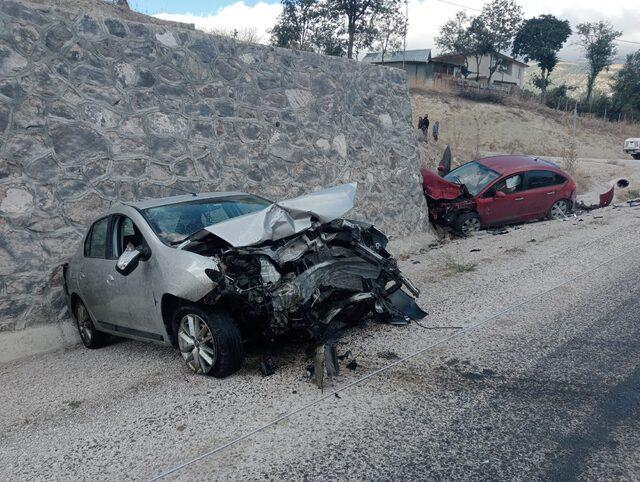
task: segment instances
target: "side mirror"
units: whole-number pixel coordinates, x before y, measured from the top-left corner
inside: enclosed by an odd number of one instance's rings
[[[438,172],[444,172],[445,170],[444,166],[440,165],[439,164],[437,168]]]
[[[144,248],[135,248],[130,242],[124,251],[118,259],[116,265],[116,270],[122,275],[126,276],[132,272],[137,266],[139,262],[145,255]]]
[[[496,191],[494,197],[497,198],[505,198],[506,196],[506,194],[502,191]]]

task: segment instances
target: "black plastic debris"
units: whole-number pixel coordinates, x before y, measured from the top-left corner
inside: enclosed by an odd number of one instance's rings
[[[506,229],[496,229],[488,231],[493,235],[500,235],[507,234],[509,231]]]
[[[533,238],[528,241],[528,242],[533,243],[538,241],[534,238]]]
[[[344,354],[340,355],[337,356],[338,359],[342,361],[343,360],[347,359],[352,356],[350,355],[352,354],[350,350],[347,350]]]
[[[275,372],[275,367],[271,360],[266,360],[262,362],[261,361],[259,368],[260,371],[263,377],[272,376]]]
[[[355,359],[352,359],[346,366],[346,368],[353,371],[354,369],[355,371],[358,366],[358,365]]]
[[[479,248],[474,248],[469,251],[471,252],[479,252],[482,250]]]

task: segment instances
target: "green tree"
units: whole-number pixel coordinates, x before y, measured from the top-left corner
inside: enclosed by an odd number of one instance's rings
[[[280,47],[290,48],[300,50],[314,50],[312,43],[312,38],[320,18],[320,4],[318,0],[282,0],[283,9],[274,26],[269,32],[271,35],[271,44]]]
[[[435,39],[435,43],[443,54],[455,54],[462,55],[464,59],[464,67],[462,70],[465,79],[469,72],[469,65],[468,60],[474,53],[472,45],[472,36],[469,28],[472,18],[463,11],[458,11],[454,18],[450,19],[441,26],[438,36]]]
[[[475,67],[476,81],[480,81],[480,67],[482,59],[485,55],[489,55],[493,53],[494,49],[490,33],[481,17],[476,17],[472,19],[468,28],[468,33],[470,41],[470,45],[469,46],[475,61]]]
[[[325,0],[328,10],[343,22],[346,26],[346,48],[347,58],[354,58],[354,47],[363,48],[369,47],[373,41],[373,37],[372,32],[375,27],[375,17],[384,10],[384,0]]]
[[[384,0],[382,8],[378,14],[372,18],[374,25],[371,31],[373,37],[372,42],[372,46],[375,50],[380,52],[382,61],[384,61],[385,55],[389,52],[398,51],[402,47],[402,43],[407,31],[408,24],[407,19],[402,10],[404,0]]]
[[[617,52],[617,48],[615,44],[615,40],[622,35],[622,32],[615,30],[611,24],[603,21],[598,22],[584,23],[577,25],[577,31],[579,38],[579,44],[585,49],[585,57],[589,66],[589,71],[587,81],[587,88],[586,103],[590,102],[596,79],[602,70],[607,70],[613,61]]]
[[[500,54],[509,50],[513,40],[522,22],[523,13],[522,8],[515,0],[492,0],[484,5],[478,18],[487,33],[482,32],[482,36],[483,42],[490,46],[490,59],[488,80],[490,81],[494,73],[503,63],[503,56]]]
[[[614,107],[621,111],[631,111],[633,110],[640,111],[640,49],[634,53],[627,55],[625,63],[620,71],[615,75],[612,87]]]
[[[512,53],[516,56],[523,56],[526,62],[532,60],[537,62],[540,69],[540,74],[534,77],[533,82],[541,91],[541,101],[544,102],[547,89],[550,83],[550,75],[557,65],[558,59],[558,52],[571,34],[571,29],[568,21],[559,19],[552,15],[543,15],[526,20],[519,29],[514,39]]]

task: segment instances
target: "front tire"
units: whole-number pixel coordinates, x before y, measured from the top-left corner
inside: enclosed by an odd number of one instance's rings
[[[82,301],[78,300],[76,304],[75,311],[76,324],[82,341],[85,347],[89,349],[95,349],[100,348],[107,344],[110,338],[108,334],[97,330],[90,315]]]
[[[479,230],[481,226],[480,220],[478,214],[474,212],[465,212],[456,217],[454,228],[457,233],[464,237],[472,236],[471,235]]]
[[[550,219],[555,220],[566,218],[571,209],[571,202],[565,199],[561,199],[554,202],[554,203],[550,209],[547,217]]]
[[[632,154],[632,157],[637,160],[640,160],[640,153],[634,153],[636,154]]]
[[[204,308],[196,305],[189,305],[178,308],[174,314],[173,324],[180,351],[188,367],[195,373],[213,376],[219,378],[223,378],[232,374],[240,369],[244,356],[243,345],[240,331],[229,314],[223,311]]]

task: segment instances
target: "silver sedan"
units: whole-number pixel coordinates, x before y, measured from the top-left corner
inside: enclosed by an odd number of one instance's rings
[[[244,341],[258,337],[274,340],[291,331],[302,331],[318,345],[335,336],[337,327],[371,315],[392,323],[404,323],[427,315],[414,302],[419,292],[400,272],[395,261],[386,250],[387,238],[371,224],[343,219],[342,215],[353,207],[356,185],[348,184],[277,203],[257,196],[239,192],[195,194],[116,205],[92,224],[75,255],[64,267],[65,291],[69,308],[77,323],[81,338],[87,349],[103,346],[113,335],[168,344],[179,349],[188,367],[195,372],[223,377],[239,370],[243,359]]]

